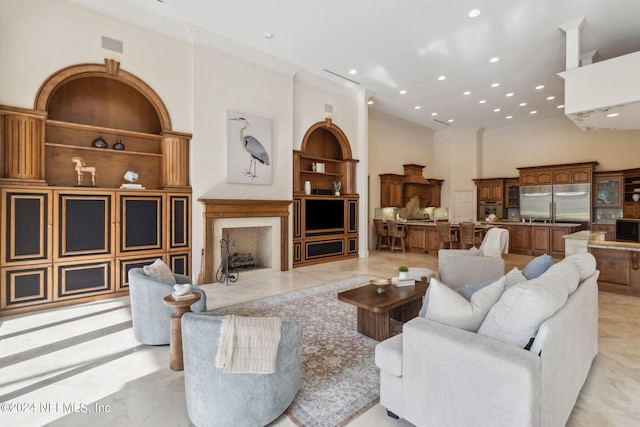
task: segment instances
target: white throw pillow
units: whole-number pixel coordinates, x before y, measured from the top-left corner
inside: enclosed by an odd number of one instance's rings
[[[554,265],[542,275],[534,279],[518,283],[505,290],[501,297],[490,310],[477,332],[482,335],[523,348],[535,337],[539,328],[542,323],[564,305],[569,295],[578,283],[579,275],[578,269],[571,263],[559,263]]]
[[[505,279],[506,277],[505,286],[505,290],[516,284],[527,280],[522,273],[517,267],[514,267],[513,269],[506,274]]]
[[[158,258],[153,264],[149,265],[143,266],[143,270],[144,274],[150,277],[160,281],[172,284],[176,284],[175,277],[171,270],[168,266],[162,259]]]
[[[596,261],[594,256],[590,253],[577,253],[569,256],[565,258],[562,262],[571,262],[578,268],[580,275],[580,282],[584,281],[587,278],[593,274],[596,270]]]
[[[505,275],[491,284],[479,290],[473,294],[469,301],[457,292],[435,278],[431,279],[429,288],[430,292],[430,298],[426,313],[425,318],[441,323],[469,331],[476,332],[482,323],[485,317],[495,302],[499,299],[505,288]]]

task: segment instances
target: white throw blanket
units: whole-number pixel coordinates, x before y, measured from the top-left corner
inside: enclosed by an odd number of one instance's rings
[[[508,230],[500,228],[490,228],[487,232],[480,247],[481,255],[491,257],[501,257],[503,252],[504,254],[508,253],[508,238],[509,240]]]
[[[268,374],[275,372],[277,352],[281,336],[281,319],[273,317],[245,317],[229,315],[222,322],[221,331],[215,363],[216,367],[222,369],[226,373],[245,373]]]

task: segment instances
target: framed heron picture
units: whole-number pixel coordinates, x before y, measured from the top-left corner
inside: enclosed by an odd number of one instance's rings
[[[268,185],[272,183],[272,123],[270,119],[266,119],[236,112],[227,111],[227,183],[264,184]]]

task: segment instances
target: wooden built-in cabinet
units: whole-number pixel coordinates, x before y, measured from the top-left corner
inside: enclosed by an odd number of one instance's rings
[[[537,256],[546,253],[554,257],[564,257],[565,253],[565,242],[563,236],[569,234],[579,231],[581,227],[579,226],[566,227],[560,226],[549,226],[535,225],[531,227],[531,255]]]
[[[522,167],[518,168],[520,172],[520,185],[539,185],[560,184],[583,183],[591,183],[595,167],[599,162],[587,162],[581,163],[527,167]]]
[[[596,267],[600,272],[598,279],[598,286],[599,290],[603,291],[623,294],[627,295],[640,296],[640,253],[636,250],[627,250],[615,248],[606,248],[590,247],[589,250],[596,259]]]
[[[54,306],[124,295],[128,292],[128,271],[162,258],[176,273],[191,274],[191,190],[188,180],[188,145],[191,135],[172,131],[167,110],[155,92],[135,76],[119,68],[117,61],[106,60],[104,65],[86,64],[64,68],[45,81],[36,96],[34,110],[0,105],[0,217],[2,236],[0,247],[0,316]],[[96,186],[79,186],[71,157],[82,157],[88,165],[96,168]],[[129,170],[137,171],[142,190],[121,189],[124,173]],[[95,148],[91,143],[99,136],[108,142],[110,148]],[[118,138],[125,146],[124,151],[111,148]],[[92,181],[87,173],[84,185]]]
[[[403,194],[404,188],[404,175],[392,174],[380,174],[380,207],[400,207],[404,206],[404,198]]]
[[[434,179],[427,179],[422,176],[422,172],[425,166],[414,164],[403,164],[405,175],[391,174],[380,174],[380,207],[405,207],[413,197],[418,197],[420,208],[433,207],[439,207],[441,198],[441,188],[444,180]]]
[[[481,180],[477,180],[478,197],[478,201],[496,201],[503,202],[504,184],[504,179],[483,179]]]
[[[355,179],[355,169],[358,161],[352,158],[350,145],[346,136],[339,127],[332,123],[332,119],[328,118],[323,122],[318,122],[308,129],[303,139],[300,150],[294,150],[293,155],[294,172],[293,179],[294,196],[293,205],[293,267],[331,261],[358,256],[358,214],[359,196],[356,192]],[[341,182],[340,195],[334,193],[334,184],[337,180]],[[309,181],[312,194],[305,194],[305,181]],[[317,171],[317,163],[324,163],[324,171]]]

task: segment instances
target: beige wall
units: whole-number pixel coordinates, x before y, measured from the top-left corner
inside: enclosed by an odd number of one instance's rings
[[[483,177],[518,177],[517,167],[596,161],[600,162],[595,170],[616,170],[640,167],[640,131],[582,131],[570,120],[563,118],[558,120],[537,123],[517,128],[505,128],[485,131],[483,138],[482,165]]]

